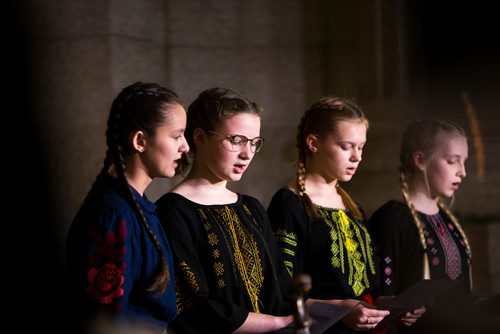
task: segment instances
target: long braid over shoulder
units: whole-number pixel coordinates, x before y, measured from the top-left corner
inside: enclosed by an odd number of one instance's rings
[[[302,199],[302,203],[306,212],[311,217],[319,219],[320,215],[316,207],[312,202],[306,191],[305,180],[305,176],[307,168],[307,161],[311,154],[306,141],[307,135],[314,135],[320,137],[325,137],[330,133],[336,130],[338,121],[357,121],[364,122],[368,128],[368,120],[358,106],[351,101],[344,98],[332,96],[328,96],[319,99],[307,109],[301,119],[297,130],[296,145],[298,152],[296,182],[297,188]],[[338,186],[338,192],[347,208],[357,219],[362,220],[363,216],[359,208],[346,191]]]
[[[403,135],[400,151],[400,176],[401,190],[407,205],[410,211],[419,235],[419,239],[424,251],[423,268],[423,279],[430,279],[429,263],[426,252],[427,247],[424,232],[424,227],[410,198],[410,185],[414,180],[415,176],[421,171],[415,165],[413,161],[413,156],[415,152],[421,152],[426,157],[431,157],[443,142],[453,137],[466,137],[464,130],[457,125],[449,121],[430,118],[432,119],[420,119],[415,121],[408,125]],[[470,245],[464,231],[456,218],[448,207],[439,197],[437,201],[438,206],[448,215],[456,229],[460,232],[465,244],[469,259],[471,259],[471,252]],[[426,173],[423,177],[427,180]]]
[[[420,243],[423,249],[423,279],[430,279],[430,271],[428,258],[426,250],[427,250],[427,246],[425,238],[424,225],[420,220],[418,216],[417,212],[410,198],[409,193],[408,185],[406,181],[405,174],[402,172],[400,172],[400,176],[401,190],[406,203],[410,211],[413,220],[418,232],[419,238]]]
[[[158,274],[154,279],[148,290],[160,295],[164,292],[168,285],[170,278],[169,270],[165,259],[164,252],[156,236],[150,226],[143,212],[129,187],[125,173],[127,167],[124,162],[124,157],[133,151],[128,137],[132,131],[142,130],[148,135],[153,136],[157,127],[166,121],[170,105],[181,104],[177,95],[172,91],[153,83],[136,82],[122,90],[113,102],[107,124],[106,139],[108,148],[101,173],[107,173],[112,164],[115,168],[118,179],[121,183],[131,205],[137,213],[139,220],[147,231],[147,235],[153,243],[160,259]]]

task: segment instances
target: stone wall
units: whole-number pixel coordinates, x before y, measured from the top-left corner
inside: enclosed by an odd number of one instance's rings
[[[496,32],[478,21],[474,24],[462,25],[451,16],[451,28],[440,22],[439,13],[444,14],[444,8],[434,7],[431,15],[427,3],[407,5],[405,1],[365,1],[289,0],[285,1],[177,0],[148,0],[40,1],[23,1],[22,12],[32,47],[29,57],[35,91],[36,118],[52,189],[49,195],[54,206],[53,227],[61,250],[70,223],[101,166],[105,151],[104,140],[105,122],[112,100],[123,87],[137,80],[158,82],[178,92],[187,105],[201,90],[213,86],[231,87],[239,90],[262,105],[265,111],[261,133],[267,140],[240,183],[230,185],[234,190],[254,195],[266,205],[275,191],[294,175],[296,126],[305,108],[315,99],[325,94],[337,94],[353,98],[363,107],[371,122],[364,159],[358,174],[346,187],[370,214],[378,206],[398,193],[397,172],[399,142],[405,125],[417,117],[433,115],[453,119],[469,131],[470,124],[461,95],[466,90],[473,102],[481,129],[485,155],[479,157],[471,141],[467,177],[456,197],[454,209],[463,217],[479,217],[491,223],[466,226],[476,254],[475,263],[484,293],[498,291],[499,260],[495,242],[498,238],[500,189],[500,136],[498,130],[500,124],[497,50],[485,43]],[[155,181],[146,193],[154,200],[169,189],[179,179]],[[466,9],[459,7],[457,15],[474,19],[481,9]],[[484,162],[484,174],[480,175],[480,167]]]

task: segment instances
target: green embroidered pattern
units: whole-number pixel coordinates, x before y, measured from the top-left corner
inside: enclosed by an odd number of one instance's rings
[[[348,273],[348,283],[351,287],[355,296],[360,296],[366,289],[370,287],[366,266],[368,265],[371,273],[375,275],[375,269],[373,261],[373,250],[371,247],[371,238],[365,226],[352,219],[346,214],[344,210],[331,209],[319,207],[319,211],[330,230],[331,244],[331,265],[335,268],[340,268],[343,273]]]
[[[279,245],[281,246],[281,250],[283,254],[287,254],[293,257],[296,255],[294,250],[297,246],[297,236],[294,232],[290,233],[282,229],[277,229],[274,233]],[[284,261],[287,270],[291,277],[293,275],[293,263],[290,261]]]

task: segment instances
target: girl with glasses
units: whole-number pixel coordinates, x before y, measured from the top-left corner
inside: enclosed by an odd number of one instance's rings
[[[171,325],[175,333],[262,333],[278,330],[292,324],[293,317],[285,310],[284,293],[288,293],[288,278],[264,208],[256,198],[228,190],[227,183],[239,181],[265,140],[260,136],[261,110],[259,106],[235,91],[223,88],[214,88],[203,91],[188,107],[186,136],[192,150],[192,155],[184,160],[183,168],[191,167],[184,180],[156,202],[159,215],[172,246],[176,268],[178,317]]]

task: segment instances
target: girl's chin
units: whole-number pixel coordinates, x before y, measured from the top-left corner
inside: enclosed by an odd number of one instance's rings
[[[343,182],[347,182],[351,180],[353,176],[354,175],[344,175],[343,177],[338,179],[338,181]]]
[[[242,177],[243,174],[232,174],[230,178],[230,181],[240,181]]]

